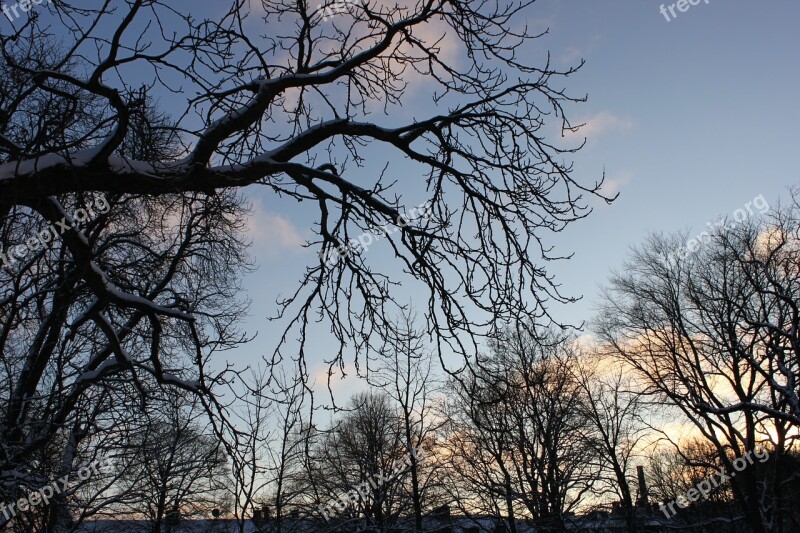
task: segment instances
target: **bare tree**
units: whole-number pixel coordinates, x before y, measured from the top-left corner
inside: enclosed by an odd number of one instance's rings
[[[148,519],[152,533],[170,532],[183,519],[210,518],[213,509],[226,510],[230,479],[228,460],[216,436],[198,423],[198,413],[196,405],[177,394],[171,394],[163,404],[162,415],[152,414],[141,432],[133,436],[128,445],[129,453],[123,465],[123,475],[116,488],[120,493],[138,494],[138,500],[120,510],[134,517],[143,517]]]
[[[715,475],[719,470],[721,465],[716,448],[706,440],[691,439],[681,443],[678,448],[658,448],[649,456],[648,472],[653,497],[658,501],[666,502],[673,501],[684,495],[701,481]],[[708,494],[708,501],[713,503],[732,502],[734,498],[729,483],[725,483]],[[730,511],[737,512],[733,505]]]
[[[433,396],[440,390],[440,383],[434,371],[433,354],[425,347],[423,334],[415,329],[414,315],[405,312],[399,320],[399,324],[393,327],[399,337],[386,340],[386,344],[380,351],[379,368],[370,371],[369,382],[387,392],[399,407],[406,448],[410,462],[411,499],[415,522],[415,532],[423,531],[423,506],[432,509],[431,505],[424,506],[424,497],[430,495],[436,487],[436,467],[430,459],[433,450],[437,445],[434,437],[444,424],[444,420],[439,416]],[[424,449],[429,450],[424,466],[420,464],[417,451]]]
[[[456,393],[448,404],[448,434],[445,440],[449,459],[448,468],[453,474],[447,487],[455,504],[464,514],[481,513],[506,517],[511,533],[516,532],[516,511],[515,492],[512,486],[513,472],[509,457],[513,449],[511,432],[513,425],[513,420],[505,407],[513,394],[502,380],[496,380],[484,373],[479,373],[462,387],[458,382],[451,384]]]
[[[355,395],[348,404],[349,410],[319,441],[310,458],[313,466],[309,474],[321,499],[317,503],[324,517],[334,527],[347,527],[347,522],[353,520],[382,531],[395,525],[400,517],[409,511],[409,478],[408,458],[402,421],[389,397],[384,392],[368,392]]]
[[[330,22],[309,2],[226,0],[219,16],[197,17],[188,7],[161,0],[127,0],[89,5],[77,0],[44,3],[0,39],[3,85],[0,89],[0,337],[0,481],[12,491],[26,475],[35,482],[33,457],[73,428],[87,428],[86,443],[96,434],[91,420],[82,425],[81,404],[120,380],[134,384],[144,405],[156,384],[196,394],[209,416],[215,433],[232,457],[247,439],[217,395],[237,377],[224,365],[210,365],[213,356],[249,340],[236,329],[247,307],[237,282],[249,266],[243,234],[246,213],[243,195],[257,187],[306,206],[319,257],[277,307],[286,329],[275,345],[270,364],[291,353],[304,380],[307,335],[316,317],[327,322],[336,341],[328,355],[330,366],[344,366],[344,350],[353,350],[356,362],[394,336],[397,284],[420,284],[428,293],[426,314],[440,349],[473,354],[493,320],[547,319],[550,301],[569,301],[539,261],[561,257],[549,246],[548,237],[590,213],[586,196],[599,198],[601,182],[580,183],[573,178],[569,157],[581,146],[565,143],[558,133],[576,128],[565,118],[565,106],[577,101],[561,85],[577,68],[555,69],[548,60],[525,62],[518,50],[538,36],[514,28],[534,0],[486,2],[435,0],[396,3],[364,2]],[[374,268],[359,242],[375,228],[398,228],[381,234],[403,273],[402,280]],[[418,177],[417,198],[394,180],[394,169],[368,178],[358,171],[369,158],[386,164],[403,159]],[[441,111],[409,117],[401,103],[414,87],[423,87]],[[425,219],[407,221],[412,202],[425,205]],[[445,34],[460,57],[442,55]],[[248,29],[260,15],[269,35]],[[325,260],[335,248],[339,259],[332,264]],[[544,134],[555,125],[555,142]]]
[[[520,327],[503,330],[494,344],[492,354],[480,362],[482,369],[459,394],[451,445],[456,458],[455,471],[467,476],[460,481],[486,493],[495,509],[489,508],[489,512],[503,510],[512,532],[516,530],[516,515],[534,517],[540,529],[549,530],[564,529],[564,514],[574,510],[591,490],[599,474],[595,451],[585,438],[589,425],[584,415],[582,390],[569,368],[576,363],[572,338],[554,331]]]
[[[664,260],[683,245],[683,238],[652,236],[645,245],[634,251],[623,273],[613,277],[599,330],[613,353],[635,369],[647,395],[664,405],[678,409],[715,448],[721,466],[731,471],[733,461],[765,444],[777,460],[750,466],[734,478],[731,486],[749,525],[756,531],[780,531],[782,512],[771,503],[782,500],[781,489],[792,472],[780,469],[781,459],[796,437],[798,419],[796,409],[797,373],[800,368],[797,334],[800,272],[797,268],[798,207],[795,203],[790,209],[779,209],[769,217],[728,225],[712,235],[706,235],[700,249],[692,244],[691,253],[672,261]]]
[[[136,406],[145,411],[150,400],[157,400],[159,385],[194,391],[199,387],[211,391],[226,372],[206,374],[205,368],[213,353],[241,342],[235,325],[247,305],[236,299],[238,277],[244,270],[241,200],[226,191],[212,197],[174,194],[151,198],[135,195],[70,194],[41,200],[60,213],[51,226],[36,211],[19,204],[6,211],[1,223],[3,262],[0,272],[0,396],[3,400],[0,415],[0,473],[6,502],[19,485],[34,486],[45,481],[36,475],[36,456],[46,449],[63,457],[59,477],[73,473],[87,444],[100,441],[110,433],[104,422],[118,414],[121,406]],[[83,97],[63,99],[64,94],[41,93],[61,102],[32,98],[30,79],[20,74],[19,65],[59,68],[58,51],[41,52],[45,45],[31,42],[31,52],[16,62],[8,55],[4,64],[19,82],[7,97],[10,114],[32,120],[36,106],[44,106],[38,123],[9,121],[5,134],[16,135],[42,128],[37,134],[44,145],[30,149],[42,154],[53,143],[72,143],[73,127],[97,110]],[[60,237],[63,230],[65,240],[76,239],[92,249],[91,266],[111,289],[134,300],[158,301],[199,313],[189,323],[173,317],[162,321],[149,310],[116,304],[92,290],[82,277],[88,264],[73,254]],[[68,499],[59,496],[54,502],[48,528],[68,522],[71,513],[86,516],[98,512],[98,508],[76,509]],[[119,152],[124,155],[128,149],[147,157],[158,155],[151,137],[142,145],[136,142],[136,130],[130,130]],[[161,127],[139,92],[132,124],[150,120],[153,127]],[[203,397],[206,410],[212,410],[212,394]],[[68,129],[57,132],[59,124]],[[172,150],[168,142],[162,149]]]
[[[284,520],[292,510],[302,508],[307,485],[303,483],[304,466],[311,445],[309,432],[305,431],[306,416],[313,412],[313,406],[308,401],[311,397],[300,377],[271,369],[255,372],[252,380],[248,380],[248,394],[241,398],[245,406],[240,424],[244,429],[233,462],[235,484],[233,489],[235,514],[239,524],[240,530],[244,531],[244,521],[254,516],[261,516],[263,520],[271,523],[272,530],[278,533],[288,531]]]
[[[611,365],[609,361],[590,353],[584,353],[573,367],[584,400],[583,414],[590,425],[586,436],[602,466],[602,478],[618,497],[626,516],[628,531],[632,533],[638,529],[635,511],[635,492],[631,490],[631,479],[636,480],[636,473],[631,471],[632,463],[644,438],[648,435],[646,426],[641,419],[646,404],[637,390],[635,380],[620,367]]]

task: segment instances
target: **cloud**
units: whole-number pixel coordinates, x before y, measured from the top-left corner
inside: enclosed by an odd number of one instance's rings
[[[624,171],[616,175],[605,180],[602,187],[601,192],[606,195],[613,195],[620,191],[621,188],[631,182],[634,176],[632,172],[628,171]]]
[[[344,370],[349,373],[343,378],[339,369],[335,365],[332,369],[329,365],[324,363],[320,363],[313,366],[310,383],[316,394],[321,394],[320,398],[324,398],[333,393],[337,405],[342,405],[348,400],[350,396],[369,389],[369,387],[365,380],[357,376],[355,371],[349,372],[347,368]],[[331,372],[329,384],[328,380],[328,372]]]
[[[264,210],[259,199],[254,199],[253,204],[253,215],[248,219],[247,228],[247,233],[258,247],[276,251],[284,251],[289,250],[302,251],[306,240],[298,229],[285,217],[279,214]]]
[[[580,122],[584,124],[575,131],[565,131],[563,136],[569,138],[584,137],[591,141],[596,139],[605,134],[611,132],[627,131],[633,128],[633,121],[627,118],[619,117],[608,111],[604,111]]]
[[[595,334],[590,332],[586,332],[578,336],[575,340],[579,348],[584,349],[588,351],[592,351],[596,348],[598,344],[598,340]]]
[[[578,64],[585,54],[582,49],[574,46],[568,46],[562,53],[560,58],[561,64],[569,66],[573,66]]]

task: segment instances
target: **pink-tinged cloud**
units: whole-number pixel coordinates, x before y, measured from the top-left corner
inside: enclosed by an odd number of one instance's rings
[[[328,386],[335,396],[336,402],[339,406],[346,401],[348,397],[370,388],[365,380],[357,376],[354,368],[346,369],[347,375],[343,378],[337,367],[334,367],[328,383],[330,367],[326,364],[321,363],[314,365],[311,375],[311,385],[317,394],[322,394],[321,398],[329,393]]]

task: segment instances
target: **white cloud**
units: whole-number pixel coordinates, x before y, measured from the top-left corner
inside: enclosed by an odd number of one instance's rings
[[[602,186],[601,192],[606,195],[613,195],[620,191],[621,188],[631,182],[634,176],[632,172],[628,171],[624,171],[611,177],[607,177]]]
[[[589,141],[594,140],[607,133],[612,132],[627,131],[633,128],[633,123],[632,119],[620,117],[608,111],[603,111],[589,118],[579,122],[583,124],[577,131],[565,131],[564,136],[568,138],[582,137],[586,137]]]
[[[248,220],[247,234],[251,237],[257,247],[275,251],[284,251],[288,250],[301,251],[306,241],[301,232],[285,217],[279,214],[264,210],[259,199],[254,199],[253,204],[253,214]]]

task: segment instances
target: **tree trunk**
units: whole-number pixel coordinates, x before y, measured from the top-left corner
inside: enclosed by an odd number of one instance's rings
[[[515,520],[515,515],[513,507],[513,498],[511,489],[511,485],[510,476],[507,474],[505,474],[505,496],[507,511],[508,522],[511,533],[517,533],[516,525]]]
[[[415,533],[420,533],[423,531],[422,526],[422,517],[421,496],[419,487],[418,468],[418,459],[416,451],[413,446],[411,434],[411,428],[409,422],[410,415],[406,412],[405,415],[405,427],[407,448],[410,461],[412,492],[412,502],[414,511],[415,523]]]

